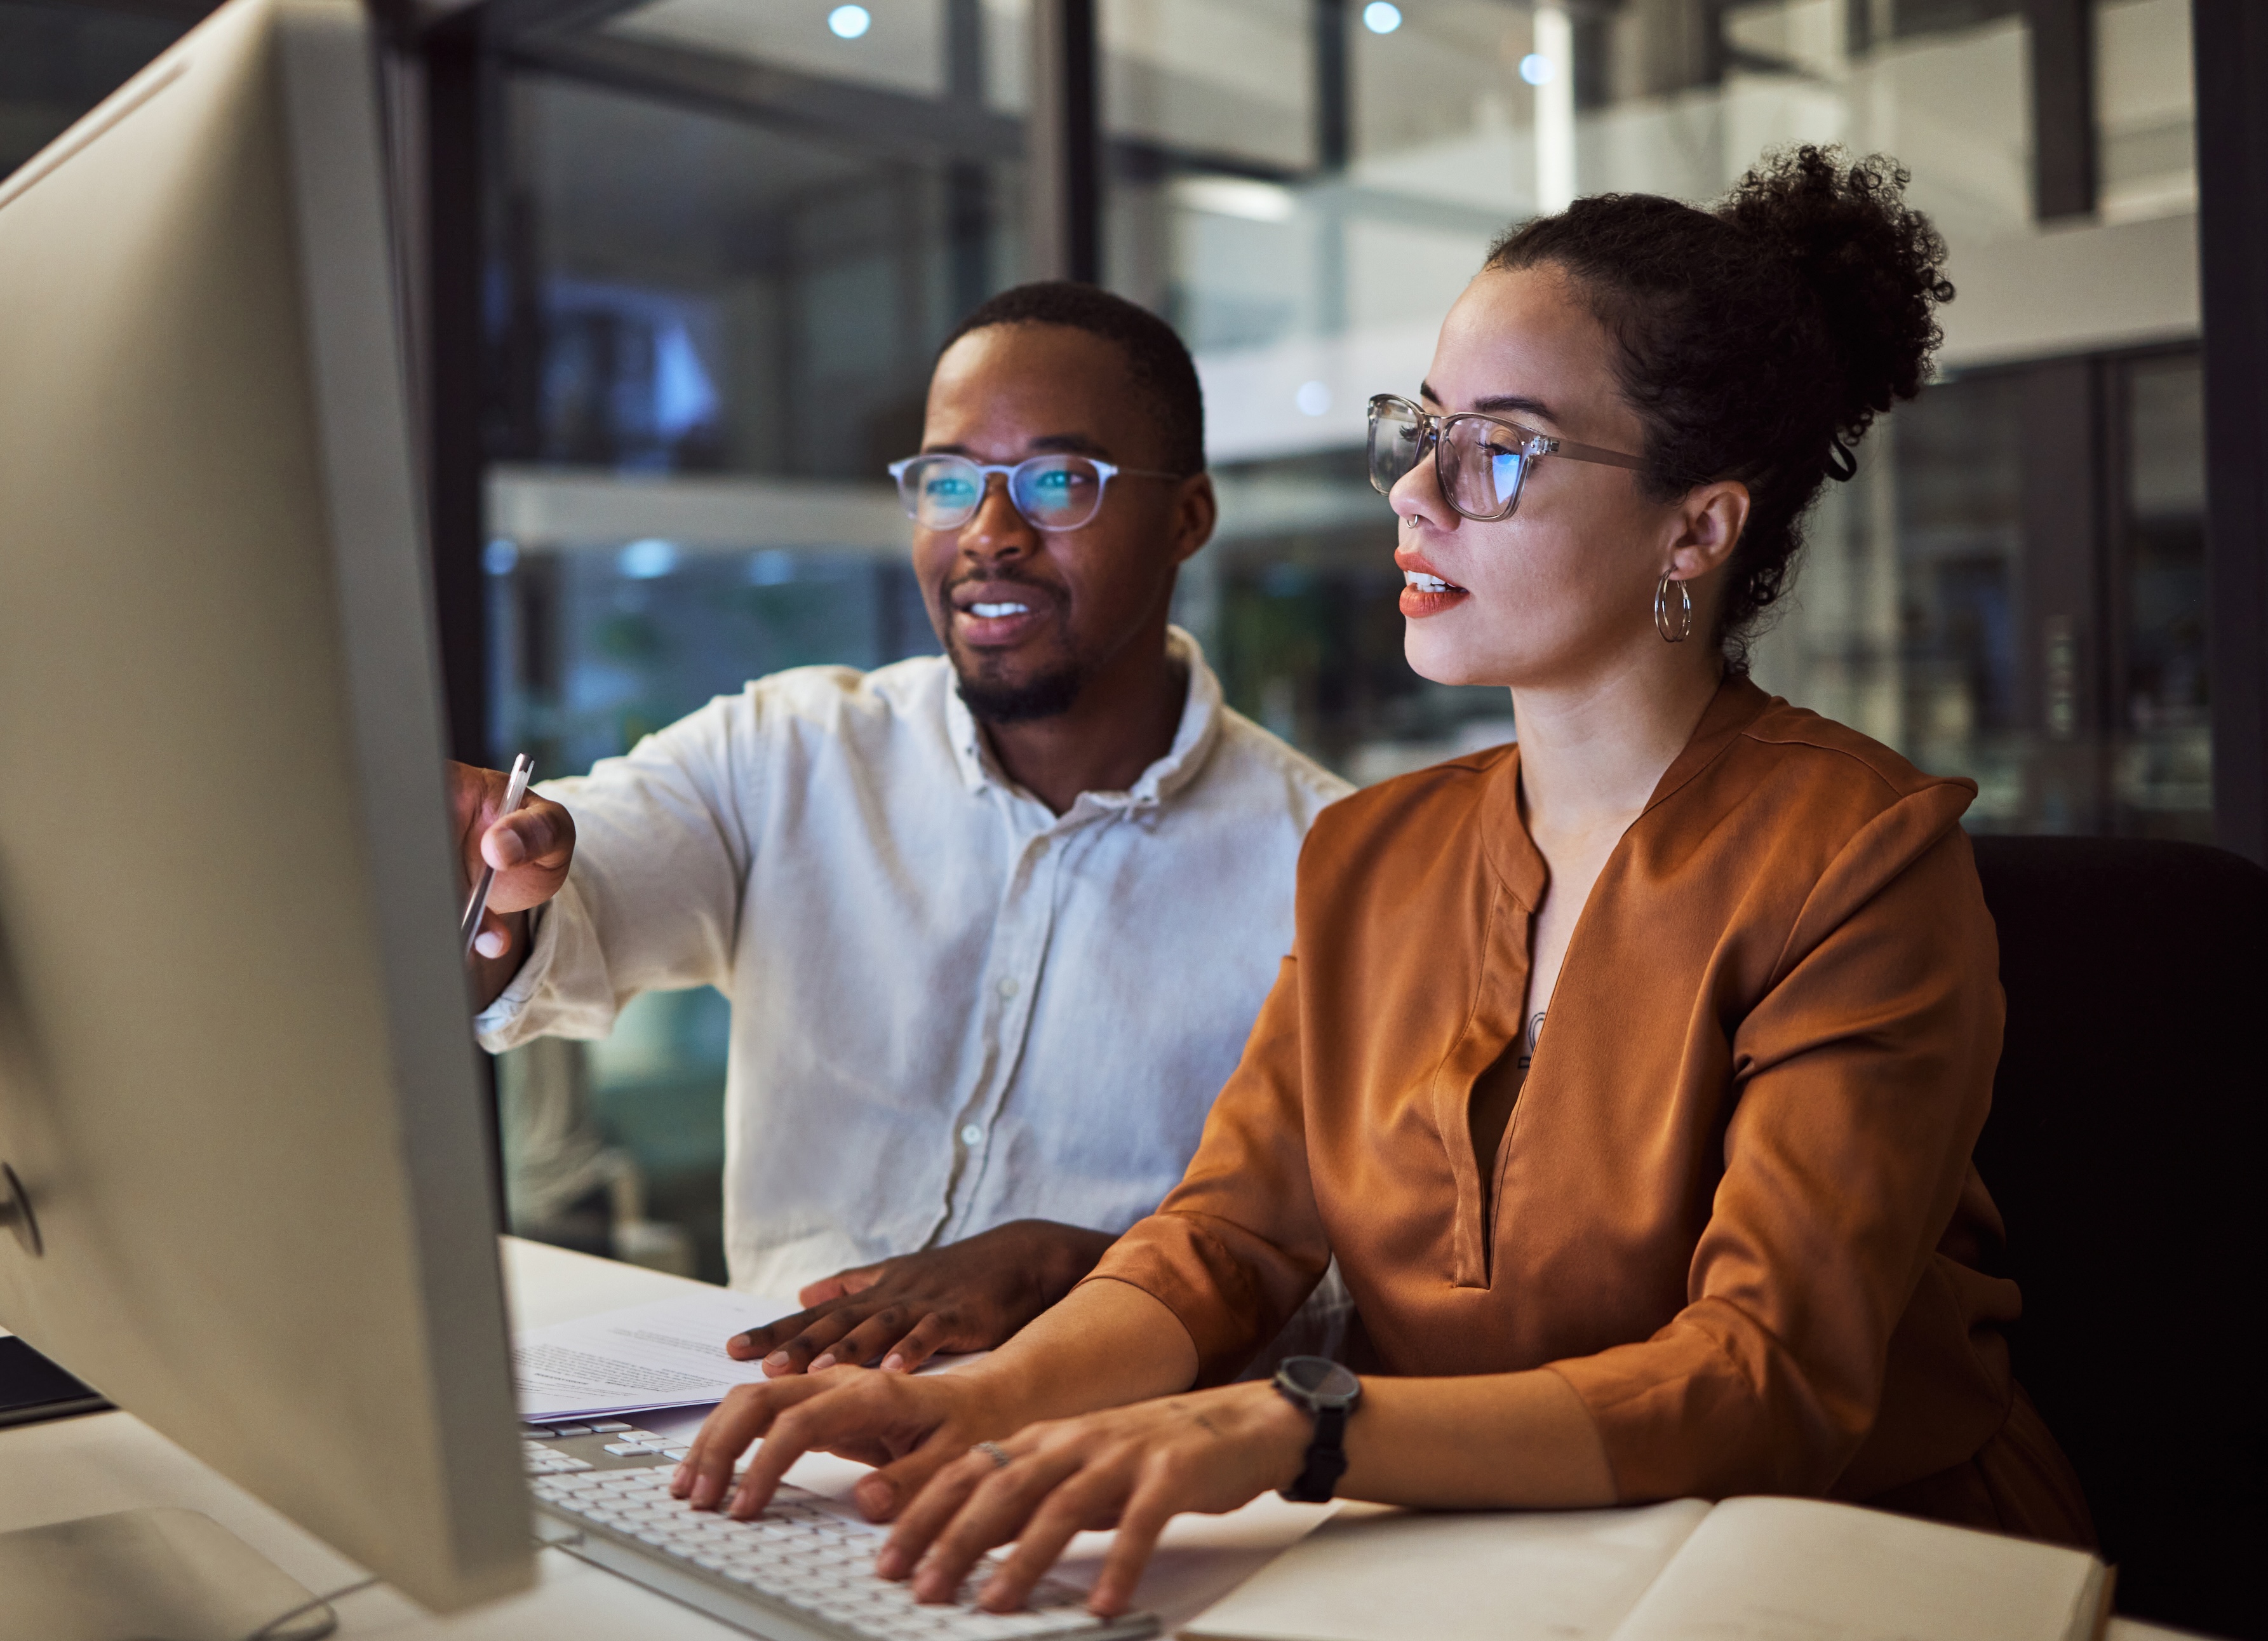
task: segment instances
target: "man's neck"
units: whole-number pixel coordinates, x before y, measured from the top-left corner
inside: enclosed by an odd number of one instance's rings
[[[1001,772],[1060,816],[1085,792],[1125,791],[1171,749],[1186,706],[1189,669],[1167,652],[1162,627],[1152,642],[1138,638],[1086,681],[1075,702],[1062,713],[1020,722],[981,726]]]

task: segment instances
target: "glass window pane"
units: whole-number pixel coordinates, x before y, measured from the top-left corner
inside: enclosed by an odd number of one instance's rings
[[[1442,315],[1506,228],[1581,193],[1642,189],[1705,203],[1774,145],[1808,140],[1894,154],[1952,249],[1941,381],[1868,438],[1857,480],[1822,497],[1802,573],[1753,652],[1762,681],[1983,788],[1972,823],[1998,828],[2124,827],[2117,756],[2128,699],[2203,688],[2146,681],[2182,673],[2184,540],[2195,540],[2201,443],[2181,406],[2121,421],[2127,348],[2197,334],[2187,18],[2180,0],[2110,0],[2095,8],[2098,219],[2043,225],[2034,216],[2031,41],[2017,0],[1661,0],[1611,7],[1435,0],[1379,7],[1234,4],[1188,10],[1138,0],[1101,0],[1111,49],[1149,64],[1220,55],[1233,30],[1275,33],[1284,148],[1214,153],[1145,115],[1125,66],[1104,84],[1109,129],[1144,138],[1113,149],[1106,250],[1111,285],[1172,316],[1198,353],[1224,507],[1218,550],[1191,565],[1183,609],[1221,652],[1238,702],[1353,774],[1395,769],[1505,728],[1502,692],[1439,691],[1368,661],[1367,621],[1394,601],[1388,509],[1360,488],[1361,406],[1372,392],[1415,388]],[[2043,419],[2028,370],[2091,359],[2079,447]],[[1191,74],[1178,92],[1225,105],[1204,119],[1237,118],[1233,86]],[[2146,371],[2132,379],[2133,403],[2180,396]],[[2102,607],[2072,605],[2072,588],[2113,588]],[[1344,18],[1337,57],[1320,28]],[[2060,513],[2042,499],[2087,492]]]
[[[2126,373],[2127,506],[2115,597],[2123,618],[2114,699],[2117,737],[2113,778],[2118,831],[2213,842],[2207,651],[2208,581],[2205,529],[2203,370],[2194,353],[2136,361]]]
[[[806,664],[874,667],[935,647],[887,462],[917,448],[931,359],[962,314],[1022,274],[1020,130],[999,111],[1023,93],[997,70],[1026,43],[1020,6],[976,0],[871,1],[861,21],[836,7],[747,0],[656,0],[591,33],[549,42],[544,68],[504,74],[499,183],[492,192],[488,583],[495,744],[499,759],[526,750],[544,775],[578,772],[754,676]],[[506,1057],[507,1150],[516,1222],[541,1234],[719,1278],[723,1001],[699,993],[639,999],[603,1046],[535,1046]]]
[[[607,24],[604,33],[617,38],[689,48],[850,84],[878,85],[932,97],[947,90],[945,0],[873,0],[871,4],[802,0],[651,0]]]

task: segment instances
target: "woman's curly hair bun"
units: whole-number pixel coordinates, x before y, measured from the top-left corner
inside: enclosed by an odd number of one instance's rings
[[[1656,196],[1603,194],[1521,225],[1491,248],[1489,270],[1551,265],[1572,276],[1618,344],[1618,383],[1646,425],[1645,483],[1665,500],[1715,479],[1737,478],[1750,489],[1750,517],[1729,566],[1717,634],[1729,662],[1739,668],[1759,617],[1785,593],[1802,544],[1801,520],[1826,477],[1851,472],[1852,450],[1878,415],[1919,391],[1941,336],[1933,310],[1955,294],[1942,273],[1947,248],[1927,218],[1904,201],[1910,174],[1882,155],[1853,159],[1837,149],[1807,144],[1769,152],[1708,211]]]

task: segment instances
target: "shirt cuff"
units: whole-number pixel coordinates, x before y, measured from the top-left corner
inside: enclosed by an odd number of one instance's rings
[[[1231,1382],[1256,1353],[1282,1327],[1285,1317],[1263,1315],[1263,1305],[1241,1266],[1227,1248],[1185,1214],[1160,1214],[1140,1222],[1109,1248],[1083,1283],[1114,1280],[1138,1289],[1168,1307],[1188,1332],[1199,1356],[1198,1386]]]
[[[527,957],[505,989],[473,1019],[476,1039],[482,1049],[492,1053],[510,1049],[534,1033],[517,1030],[549,972],[558,946],[558,919],[551,914],[552,907],[548,905],[533,909],[529,920],[531,944]],[[561,894],[571,891],[563,884]]]

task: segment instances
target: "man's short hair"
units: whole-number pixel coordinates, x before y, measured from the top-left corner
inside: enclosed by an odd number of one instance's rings
[[[1025,284],[996,294],[968,314],[946,340],[939,355],[962,337],[976,330],[1000,325],[1056,324],[1084,331],[1115,344],[1125,359],[1136,389],[1145,396],[1164,440],[1163,459],[1168,469],[1188,476],[1205,468],[1203,395],[1191,356],[1174,328],[1148,309],[1093,285],[1068,281],[1052,280]]]

